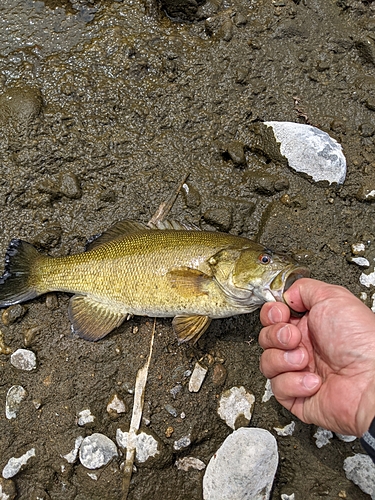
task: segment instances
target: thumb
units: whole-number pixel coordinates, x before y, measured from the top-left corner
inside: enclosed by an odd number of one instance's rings
[[[283,297],[287,305],[292,309],[298,312],[302,312],[310,310],[315,304],[332,296],[340,291],[346,291],[344,288],[326,283],[321,281],[308,278],[301,278],[293,283],[293,285],[284,293]]]

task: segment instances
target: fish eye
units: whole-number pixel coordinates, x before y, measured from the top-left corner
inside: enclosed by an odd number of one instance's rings
[[[267,264],[271,263],[272,260],[270,255],[266,254],[261,254],[258,258],[261,264],[267,265]]]

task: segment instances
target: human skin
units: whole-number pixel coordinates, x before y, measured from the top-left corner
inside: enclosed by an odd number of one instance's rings
[[[303,422],[317,425],[329,430],[343,434],[361,436],[367,431],[375,414],[375,314],[346,288],[307,278],[296,281],[284,295],[285,302],[295,311],[300,312],[308,311],[300,318],[291,317],[289,306],[280,302],[266,303],[261,310],[260,317],[263,327],[260,333],[259,342],[264,351],[260,361],[260,368],[264,375],[271,380],[272,390],[277,400]]]

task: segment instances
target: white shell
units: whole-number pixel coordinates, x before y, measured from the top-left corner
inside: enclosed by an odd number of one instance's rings
[[[341,184],[345,181],[346,173],[346,159],[344,155],[340,144],[326,133],[319,129],[309,125],[287,122],[270,121],[264,123],[267,127],[272,127],[276,140],[280,143],[280,153],[287,158],[290,167],[298,172],[302,172],[310,176],[316,181],[325,181]]]

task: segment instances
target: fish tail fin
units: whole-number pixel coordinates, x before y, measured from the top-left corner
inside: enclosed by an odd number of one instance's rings
[[[38,252],[34,246],[19,239],[12,239],[6,252],[4,273],[0,278],[0,308],[5,307],[32,299],[45,292],[45,290],[41,290],[37,287],[37,283],[35,279],[35,271],[38,260],[47,258]]]

